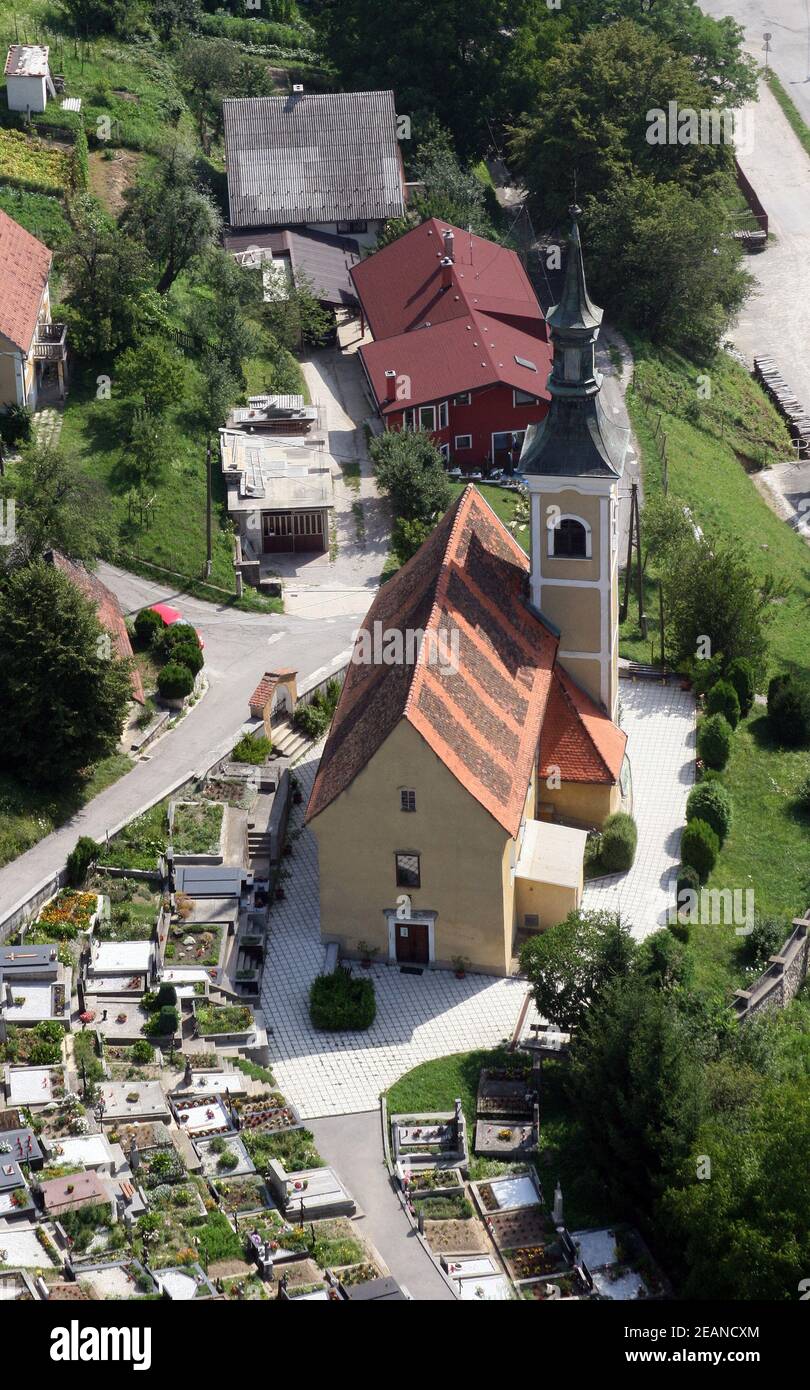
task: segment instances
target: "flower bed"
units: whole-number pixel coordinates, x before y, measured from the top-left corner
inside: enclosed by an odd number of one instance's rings
[[[291,1128],[298,1123],[298,1117],[294,1109],[286,1103],[284,1096],[280,1093],[276,1092],[244,1101],[237,1101],[236,1106],[240,1119],[242,1130],[282,1130]]]
[[[160,1186],[186,1180],[188,1175],[185,1167],[173,1145],[152,1150],[143,1158],[139,1174],[141,1185],[148,1190]]]
[[[403,1173],[402,1186],[412,1192],[419,1192],[437,1189],[454,1189],[462,1187],[462,1182],[458,1169],[432,1168],[423,1170],[409,1170]]]
[[[214,802],[177,803],[174,813],[172,836],[172,841],[175,854],[211,854],[219,852],[224,809],[222,804]]]
[[[217,966],[219,962],[223,928],[220,924],[186,924],[180,921],[170,928],[164,953],[164,960],[176,966],[192,965]]]
[[[235,1178],[228,1182],[217,1182],[215,1188],[223,1208],[227,1214],[260,1211],[268,1205],[268,1197],[264,1184],[260,1178]]]
[[[514,1278],[519,1280],[534,1278],[561,1272],[567,1268],[560,1245],[556,1242],[549,1245],[528,1246],[506,1252],[505,1256]]]
[[[246,1032],[254,1026],[253,1010],[249,1006],[229,1005],[199,1005],[194,1009],[198,1028],[200,1035],[214,1035]]]
[[[98,906],[97,894],[76,891],[72,889],[64,889],[45,905],[39,915],[36,926],[39,933],[46,933],[53,941],[63,941],[72,939],[81,931],[87,931]]]

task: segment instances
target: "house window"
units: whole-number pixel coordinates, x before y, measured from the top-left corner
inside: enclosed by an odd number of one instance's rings
[[[590,533],[583,521],[570,517],[562,517],[555,526],[549,526],[549,554],[555,557],[572,558],[590,558]]]
[[[405,888],[414,889],[421,887],[420,855],[415,853],[396,852],[395,856],[396,868],[396,886]]]
[[[363,219],[354,219],[349,224],[349,230],[353,233],[367,233],[367,221]]]
[[[348,234],[351,229],[351,223],[347,220],[342,220],[336,222],[336,229],[338,234]]]
[[[472,448],[472,434],[455,435],[454,446],[456,450],[468,450]]]
[[[449,462],[450,458],[450,448],[449,444],[441,444],[439,447],[439,451],[446,462]]]
[[[540,925],[540,919],[538,914],[528,914],[524,914],[524,927],[527,929],[538,929]]]
[[[513,389],[513,407],[517,407],[521,405],[532,405],[537,404],[537,397],[531,393],[520,389]]]
[[[469,391],[456,395],[453,399],[453,403],[458,406],[463,406],[471,404],[471,394]]]
[[[404,812],[416,812],[416,794],[414,789],[401,788],[400,791],[400,809]]]
[[[436,411],[435,406],[420,406],[418,413],[419,425],[419,429],[430,432],[435,432],[436,426]]]
[[[403,416],[403,428],[412,430],[415,429],[415,411],[409,408],[404,411]]]
[[[444,401],[439,406],[439,429],[441,430],[447,428],[448,424],[448,402]]]

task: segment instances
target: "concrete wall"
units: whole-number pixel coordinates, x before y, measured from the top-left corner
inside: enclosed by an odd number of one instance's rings
[[[389,932],[385,909],[396,911],[397,899],[407,892],[414,912],[435,912],[435,962],[449,965],[454,956],[465,956],[474,968],[502,975],[510,970],[514,917],[513,867],[515,846],[508,834],[468,792],[406,721],[400,721],[374,757],[340,796],[310,823],[319,845],[322,937],[354,953],[360,939],[378,947],[380,959],[389,959]],[[395,852],[420,854],[421,888],[409,890],[396,886]],[[402,787],[416,790],[416,813],[402,813],[399,792]]]

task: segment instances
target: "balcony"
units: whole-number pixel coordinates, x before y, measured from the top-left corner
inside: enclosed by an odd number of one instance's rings
[[[66,344],[67,325],[63,323],[38,323],[34,343],[33,354],[35,360],[49,362],[65,362],[67,353]]]

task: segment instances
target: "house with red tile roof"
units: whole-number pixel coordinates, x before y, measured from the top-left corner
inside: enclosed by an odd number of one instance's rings
[[[130,674],[132,698],[141,705],[145,704],[145,695],[140,672],[135,664],[133,650],[121,607],[115,594],[95,575],[91,573],[81,564],[70,559],[58,551],[51,550],[45,553],[44,560],[60,569],[94,606],[99,621],[109,634],[115,654],[120,659],[131,662]]]
[[[60,395],[65,391],[66,325],[52,323],[49,290],[49,277],[53,253],[42,243],[0,209],[0,411],[14,405],[35,408],[40,387],[46,373],[54,373]]]
[[[520,465],[530,496],[530,558],[472,484],[462,492],[414,556],[379,590],[357,640],[309,800],[307,818],[319,845],[321,936],[350,954],[370,954],[417,969],[464,960],[480,972],[510,974],[522,931],[540,930],[561,920],[581,902],[586,834],[618,809],[630,809],[625,735],[617,724],[618,552],[618,492],[627,441],[603,413],[593,353],[602,315],[587,296],[576,209],[561,300],[548,314],[554,348],[547,414],[527,434]]]
[[[363,326],[368,326],[375,340],[358,349],[370,393],[387,428],[430,429],[447,462],[467,472],[496,466],[509,468],[517,462],[527,427],[544,419],[550,399],[545,385],[552,359],[545,319],[517,253],[434,218],[419,225],[350,270],[361,307]]]

